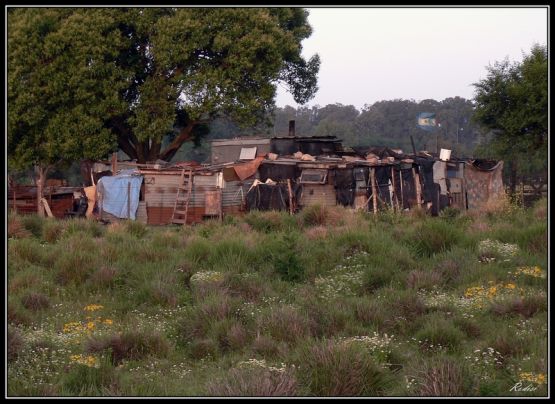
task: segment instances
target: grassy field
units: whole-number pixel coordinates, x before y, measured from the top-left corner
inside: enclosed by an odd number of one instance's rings
[[[107,225],[85,220],[60,221],[29,216],[8,215],[7,316],[8,396],[546,396],[548,355],[547,242],[547,204],[544,199],[528,210],[510,206],[494,212],[467,215],[448,209],[435,219],[415,212],[400,215],[387,212],[379,215],[313,206],[294,216],[277,212],[252,212],[241,218],[229,217],[195,226],[151,227],[135,222]]]

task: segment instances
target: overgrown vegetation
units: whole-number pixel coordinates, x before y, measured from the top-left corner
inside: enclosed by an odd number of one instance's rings
[[[402,214],[386,218],[340,208],[313,207],[297,217],[283,212],[254,212],[222,223],[213,220],[197,226],[151,227],[132,222],[106,225],[84,220],[57,221],[8,214],[8,396],[547,396],[547,228],[545,199],[530,209],[513,208],[493,214],[449,214],[434,218]]]

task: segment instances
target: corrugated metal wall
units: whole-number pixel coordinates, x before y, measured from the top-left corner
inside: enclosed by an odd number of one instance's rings
[[[162,225],[171,223],[181,172],[170,174],[160,174],[152,173],[144,173],[145,195],[146,208],[148,217],[148,224]],[[218,184],[218,173],[205,175],[199,174],[193,176],[193,184],[188,206],[187,223],[197,223],[203,221],[205,216],[206,197],[207,191],[219,191]],[[233,181],[223,183],[222,194],[222,210],[224,214],[237,214],[241,212],[244,204],[244,198],[253,181],[253,180]]]

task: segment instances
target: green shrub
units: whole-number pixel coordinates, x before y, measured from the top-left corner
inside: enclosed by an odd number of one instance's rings
[[[446,319],[438,314],[434,313],[435,314],[426,317],[425,319],[424,326],[416,333],[415,337],[417,341],[420,341],[420,348],[426,352],[433,352],[446,350],[448,352],[453,352],[458,350],[465,337],[461,330],[450,320]]]
[[[28,230],[35,237],[40,238],[42,234],[42,229],[46,219],[40,217],[36,214],[31,214],[27,215],[21,215],[21,219],[26,230]]]
[[[418,254],[424,257],[429,256],[449,250],[452,247],[462,242],[464,235],[460,229],[450,223],[436,219],[429,219],[417,225],[411,236],[410,243]]]
[[[82,364],[72,364],[62,378],[62,386],[61,395],[80,396],[100,396],[105,395],[107,391],[113,390],[118,385],[118,376],[114,368],[110,365],[109,361],[104,360],[100,360],[100,367],[93,367]]]
[[[305,268],[299,257],[298,244],[298,236],[294,233],[288,233],[283,235],[282,234],[276,249],[270,252],[272,259],[272,263],[276,272],[280,275],[283,280],[294,282],[302,281],[305,277]]]
[[[250,212],[244,216],[244,221],[252,227],[255,231],[265,233],[270,233],[282,231],[291,231],[297,228],[297,222],[295,217],[284,211],[259,211],[255,210]]]

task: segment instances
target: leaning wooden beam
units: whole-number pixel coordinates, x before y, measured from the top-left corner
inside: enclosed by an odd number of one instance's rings
[[[290,213],[292,216],[294,212],[293,205],[293,200],[292,195],[291,180],[289,179],[287,179],[288,192],[289,198],[289,207]]]
[[[376,168],[372,167],[370,168],[371,182],[372,192],[373,206],[373,210],[374,214],[377,214],[377,194],[375,176],[375,169]]]
[[[47,201],[44,197],[40,199],[42,204],[43,205],[48,217],[54,217]]]

